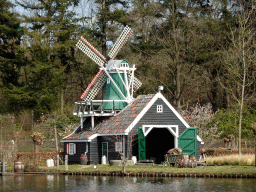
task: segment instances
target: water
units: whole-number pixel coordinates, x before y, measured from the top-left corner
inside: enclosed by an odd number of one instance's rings
[[[58,175],[42,174],[40,175],[26,175],[4,176],[0,176],[0,191],[48,191],[96,191],[106,192],[111,191],[111,192],[120,191],[139,191],[143,192],[158,191],[230,191],[256,191],[256,179],[232,179],[222,178],[224,179],[216,178],[165,178],[143,177],[129,177],[87,176]]]

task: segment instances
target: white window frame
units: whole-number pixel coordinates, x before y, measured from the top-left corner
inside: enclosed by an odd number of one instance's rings
[[[76,154],[76,144],[74,143],[68,143],[67,148],[68,146],[67,152],[68,150],[68,155],[72,155]]]
[[[157,105],[157,113],[162,113],[163,111],[163,105]]]
[[[128,63],[121,63],[120,66],[120,68],[129,68],[129,67]]]
[[[115,152],[122,152],[123,149],[122,142],[115,142]]]

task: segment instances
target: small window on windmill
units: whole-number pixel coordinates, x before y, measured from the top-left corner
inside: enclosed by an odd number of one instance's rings
[[[110,78],[107,78],[107,84],[110,84]]]
[[[121,63],[120,66],[120,68],[129,68],[129,67],[128,63]]]
[[[157,105],[157,113],[162,113],[163,111],[163,105]]]
[[[115,151],[118,152],[122,152],[122,142],[116,142],[115,145]]]

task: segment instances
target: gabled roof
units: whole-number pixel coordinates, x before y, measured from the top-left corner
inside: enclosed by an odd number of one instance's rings
[[[119,113],[115,116],[109,117],[95,117],[95,126],[94,131],[90,130],[90,126],[88,123],[84,123],[84,127],[82,131],[80,127],[79,127],[70,135],[64,138],[62,141],[66,141],[66,140],[70,141],[75,140],[79,142],[80,141],[89,141],[97,136],[104,135],[122,135],[126,134],[125,131],[141,112],[148,104],[152,99],[155,95],[139,95],[133,102],[128,105]],[[90,117],[86,120],[90,121]]]
[[[155,102],[159,98],[163,100],[164,102],[172,111],[184,125],[187,128],[191,127],[187,123],[181,116],[166,99],[159,91],[156,95],[141,95],[136,98],[133,102],[128,105],[119,113],[115,116],[109,117],[95,117],[95,126],[94,131],[90,130],[91,125],[90,124],[90,117],[85,121],[89,122],[84,123],[84,127],[82,131],[78,128],[70,135],[64,138],[62,141],[69,140],[74,140],[77,142],[91,141],[93,139],[98,136],[117,135],[128,135],[128,134],[145,114],[149,109]],[[199,136],[196,137],[199,142],[203,142]]]

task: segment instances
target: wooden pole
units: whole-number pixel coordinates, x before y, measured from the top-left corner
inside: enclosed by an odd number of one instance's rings
[[[59,154],[57,154],[57,159],[56,157],[57,161],[57,171],[59,171]]]
[[[68,155],[65,155],[65,171],[69,170],[68,169]]]
[[[2,120],[1,123],[1,136],[0,149],[1,147],[0,158],[2,159],[4,153],[3,152],[3,140],[2,135],[3,137],[2,130]]]
[[[61,115],[65,114],[64,113],[64,91],[62,88],[61,95]]]
[[[58,154],[58,143],[57,134],[56,125],[54,121],[55,136],[56,146],[56,151]]]
[[[3,156],[2,167],[2,172],[4,175],[5,171],[5,156]]]

